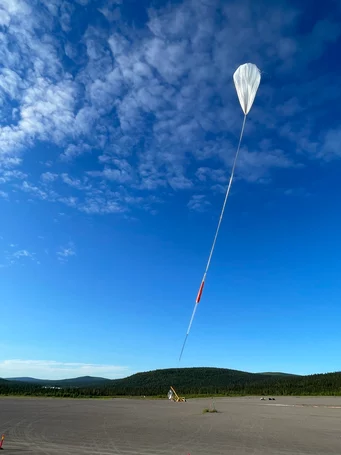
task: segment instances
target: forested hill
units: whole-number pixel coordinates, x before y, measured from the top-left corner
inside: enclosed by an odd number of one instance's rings
[[[165,394],[164,390],[172,385],[183,394],[203,394],[232,395],[237,394],[254,395],[263,395],[272,394],[277,395],[322,394],[341,394],[341,372],[306,376],[301,376],[279,373],[249,373],[241,371],[217,368],[184,368],[182,369],[171,369],[159,370],[136,374],[124,379],[112,381],[111,387],[123,394],[154,395]]]
[[[285,377],[294,376],[300,376],[298,375],[291,374],[287,373],[275,372],[262,372],[264,373],[259,373],[259,374],[271,376],[287,376]]]
[[[267,375],[255,373],[251,373],[235,370],[219,368],[180,368],[178,369],[165,369],[139,373],[126,378],[112,381],[112,386],[122,389],[132,390],[136,388],[141,390],[141,393],[146,394],[148,390],[154,390],[156,394],[160,394],[171,385],[180,388],[186,393],[224,393],[227,389],[231,389],[243,387],[249,384],[259,384],[268,381],[273,381],[273,378],[277,377],[275,373]]]
[[[135,374],[124,379],[110,380],[101,379],[99,383],[92,383],[93,379],[76,378],[71,380],[53,381],[46,385],[13,381],[0,381],[0,394],[5,395],[19,394],[41,396],[39,395],[80,397],[119,396],[154,396],[165,397],[171,385],[175,387],[179,394],[190,395],[319,395],[341,395],[341,372],[303,376],[288,375],[281,373],[249,373],[241,371],[217,368],[182,368],[178,369],[170,369],[158,370]],[[50,388],[52,382],[60,388],[57,389]]]

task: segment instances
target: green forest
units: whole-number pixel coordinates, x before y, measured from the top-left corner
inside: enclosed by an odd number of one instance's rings
[[[166,397],[170,386],[175,387],[179,394],[189,397],[210,395],[210,396],[271,395],[341,395],[341,372],[301,376],[291,375],[280,373],[252,373],[220,368],[180,368],[159,370],[135,374],[124,379],[108,380],[101,378],[92,378],[86,377],[60,381],[42,381],[38,383],[9,380],[0,380],[0,395],[48,396],[81,398],[82,397],[127,397],[133,396]]]

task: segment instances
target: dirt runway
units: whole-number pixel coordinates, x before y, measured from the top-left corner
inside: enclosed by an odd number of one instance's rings
[[[85,454],[102,455],[189,455],[247,454],[264,455],[318,454],[322,455],[341,454],[341,398],[324,397],[314,398],[302,398],[284,397],[271,401],[260,401],[258,397],[214,399],[217,414],[202,414],[203,409],[212,405],[212,399],[189,400],[185,403],[175,403],[164,400],[123,399],[101,400],[86,400],[37,398],[0,398],[0,434],[5,433],[4,454],[81,455]]]

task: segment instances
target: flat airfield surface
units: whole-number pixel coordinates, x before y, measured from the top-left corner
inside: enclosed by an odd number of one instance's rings
[[[0,434],[5,433],[4,454],[82,455],[86,453],[96,455],[171,455],[206,455],[227,454],[242,455],[247,454],[260,455],[321,454],[341,454],[341,398],[325,397],[314,398],[276,397],[276,401],[260,401],[260,397],[230,398],[221,398],[213,400],[219,413],[202,414],[203,409],[212,406],[212,399],[195,399],[182,403],[175,403],[165,400],[127,399],[88,400],[41,398],[5,398],[0,398]]]

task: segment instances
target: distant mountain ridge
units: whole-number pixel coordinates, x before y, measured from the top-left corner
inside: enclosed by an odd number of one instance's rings
[[[20,382],[33,383],[37,383],[44,382],[44,380],[40,379],[38,379],[30,377],[12,377],[8,378],[5,378],[5,380],[10,381]]]
[[[57,380],[41,379],[29,377],[25,377],[5,378],[5,380],[12,382],[18,382],[22,383],[31,384],[50,386],[62,386],[66,387],[69,386],[80,387],[84,387],[96,385],[100,385],[107,382],[110,382],[110,379],[100,377],[85,376],[81,377],[73,378]]]
[[[79,386],[98,385],[106,383],[111,384],[120,384],[133,385],[139,383],[140,386],[146,382],[154,381],[155,379],[159,381],[164,379],[169,382],[170,378],[177,383],[179,380],[188,382],[188,373],[194,370],[199,376],[203,376],[200,382],[204,381],[206,385],[210,385],[218,380],[220,384],[222,380],[229,383],[232,379],[251,377],[263,380],[265,376],[296,376],[292,374],[278,372],[256,373],[252,373],[236,370],[222,368],[208,367],[197,367],[195,368],[163,369],[147,371],[134,374],[125,378],[115,379],[111,379],[100,377],[85,376],[73,378],[61,379],[45,379],[29,377],[18,377],[4,378],[4,380],[14,382],[19,382],[31,384],[58,386]],[[193,383],[193,377],[189,382]]]

